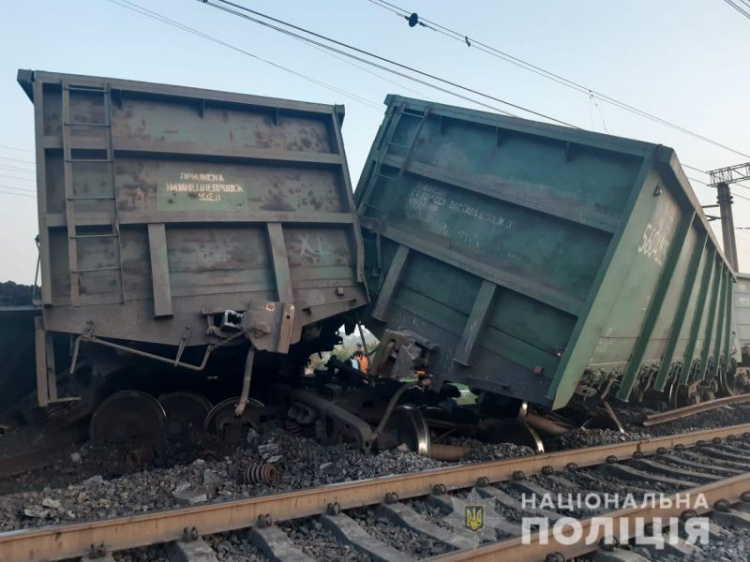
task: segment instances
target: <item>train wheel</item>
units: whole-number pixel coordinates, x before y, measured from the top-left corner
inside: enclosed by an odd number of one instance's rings
[[[189,392],[169,392],[161,395],[158,399],[166,414],[166,433],[168,437],[178,438],[186,435],[194,429],[203,427],[204,420],[212,408],[211,403],[201,394]]]
[[[697,389],[699,387],[695,383],[691,385],[685,384],[678,384],[673,392],[672,399],[670,406],[673,409],[679,408],[698,403],[700,401]]]
[[[259,429],[261,422],[259,411],[264,409],[264,404],[250,397],[242,416],[235,416],[235,408],[240,401],[240,396],[224,400],[213,407],[206,416],[203,425],[205,430],[220,437],[225,441],[232,443],[236,443],[240,441],[249,428]]]
[[[738,377],[736,372],[729,373],[725,371],[721,371],[719,374],[719,390],[723,396],[732,396],[744,392],[743,377]]]
[[[124,443],[129,441],[155,439],[163,437],[166,415],[164,409],[155,398],[148,394],[139,391],[127,390],[118,392],[105,399],[93,414],[90,424],[90,438],[93,443]]]
[[[409,450],[423,456],[429,456],[431,444],[429,427],[420,409],[412,405],[404,404],[395,408],[384,429],[384,441],[399,444],[405,444]]]

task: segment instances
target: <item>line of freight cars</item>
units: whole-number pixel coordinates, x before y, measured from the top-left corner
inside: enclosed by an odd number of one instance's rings
[[[138,82],[23,70],[17,79],[34,105],[41,275],[40,314],[36,317],[37,405],[73,404],[85,415],[103,401],[111,408],[98,418],[112,425],[120,411],[155,408],[143,402],[171,390],[209,398],[227,419],[263,405],[250,399],[284,383],[298,419],[330,416],[348,428],[357,425],[365,395],[385,396],[386,407],[373,416],[389,415],[404,389],[393,381],[424,371],[432,378],[429,394],[449,394],[458,382],[485,396],[483,416],[515,415],[530,404],[544,412],[574,405],[590,410],[612,397],[631,402],[654,398],[676,406],[712,393],[733,391],[739,352],[733,324],[733,277],[673,151],[667,147],[391,95],[356,192],[352,192],[341,132],[343,107]],[[361,321],[382,340],[371,365],[372,384],[364,387],[345,363],[335,363],[313,383],[300,374],[309,355],[332,349],[342,322],[350,332]],[[348,388],[361,398],[337,400]],[[116,393],[131,386],[141,392]]]

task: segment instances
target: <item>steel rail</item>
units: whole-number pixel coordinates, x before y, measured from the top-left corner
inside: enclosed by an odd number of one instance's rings
[[[566,560],[585,555],[597,550],[605,532],[600,526],[592,526],[593,518],[581,520],[583,531],[582,537],[592,539],[571,545],[559,543],[552,532],[544,534],[538,532],[534,533],[524,541],[522,536],[470,550],[463,550],[429,559],[436,562],[515,560],[544,560],[547,555],[557,552],[563,555]],[[602,515],[613,520],[613,534],[620,544],[626,544],[635,537],[632,532],[625,536],[621,536],[621,520],[628,520],[625,530],[636,530],[636,521],[640,520],[643,524],[650,523],[657,517],[665,518],[678,517],[685,511],[685,507],[676,507],[676,497],[687,498],[692,509],[701,493],[709,507],[695,510],[698,515],[702,515],[712,510],[712,506],[719,500],[725,500],[732,504],[739,502],[742,494],[750,491],[750,472],[741,475],[691,489],[672,496],[671,507],[662,507],[658,505],[649,505],[620,510]],[[599,530],[591,535],[592,530]]]
[[[396,493],[400,499],[429,495],[437,484],[451,490],[472,487],[480,477],[494,483],[510,479],[517,470],[531,475],[548,466],[561,471],[571,462],[581,467],[603,464],[612,454],[620,460],[631,458],[636,451],[646,454],[654,453],[661,447],[671,448],[677,445],[693,445],[698,441],[750,432],[750,423],[728,427],[575,450],[431,470],[415,473],[342,483],[285,493],[88,522],[13,531],[0,533],[0,562],[36,562],[58,560],[86,555],[94,544],[113,551],[179,540],[187,529],[196,529],[201,536],[254,526],[262,516],[278,521],[318,515],[326,512],[330,504],[338,504],[344,510],[382,503],[387,493]]]
[[[642,423],[643,427],[648,427],[691,416],[696,414],[726,406],[750,402],[750,393],[725,397],[709,401],[691,405],[647,416]]]

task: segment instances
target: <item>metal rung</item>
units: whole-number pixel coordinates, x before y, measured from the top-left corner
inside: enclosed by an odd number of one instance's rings
[[[65,199],[68,201],[91,200],[113,200],[116,198],[113,196],[93,196],[89,197],[71,197]]]
[[[99,87],[91,86],[74,86],[64,85],[64,89],[71,91],[80,91],[105,94],[108,90]]]
[[[403,145],[391,142],[389,142],[388,145],[391,146],[408,150],[412,147],[411,146]]]
[[[99,238],[111,238],[119,236],[115,233],[110,233],[112,234],[106,234],[84,235],[74,235],[68,237],[74,239]],[[78,226],[82,226],[80,225],[75,225]]]
[[[111,123],[96,123],[76,122],[67,122],[63,125],[74,127],[72,126],[87,127],[111,127]]]
[[[63,398],[58,398],[53,400],[49,400],[48,403],[49,404],[67,403],[76,402],[81,400],[81,397],[61,397]]]
[[[65,162],[72,163],[86,162],[87,163],[111,163],[115,162],[111,159],[74,159],[70,158],[72,159],[66,159]]]
[[[72,271],[72,273],[87,273],[91,272],[108,271],[118,271],[122,268],[118,267],[110,267],[106,268],[100,268],[84,269],[80,269]]]
[[[378,173],[374,176],[390,180],[394,180],[398,179],[398,175],[394,176],[391,176],[385,175],[381,173]]]
[[[424,117],[424,114],[419,112],[411,111],[407,109],[404,109],[401,114],[407,116],[412,117],[416,117],[420,118]]]

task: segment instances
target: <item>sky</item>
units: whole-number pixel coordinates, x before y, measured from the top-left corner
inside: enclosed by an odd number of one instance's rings
[[[16,82],[18,68],[132,79],[317,102],[345,104],[344,140],[354,186],[383,115],[385,95],[395,93],[474,108],[470,102],[377,70],[366,71],[284,35],[213,8],[197,0],[135,0],[138,4],[261,58],[312,78],[308,80],[248,55],[169,26],[106,0],[30,0],[5,4],[0,29],[0,281],[31,283],[35,272],[37,223],[34,175],[33,106]],[[746,72],[750,21],[720,0],[473,0],[392,0],[394,4],[503,51],[750,155],[750,73]],[[369,0],[235,0],[237,3],[587,129],[673,146],[682,163],[706,170],[747,162],[745,157],[573,91],[423,27],[410,28],[405,20]],[[750,187],[735,187],[735,226],[750,226]],[[750,270],[750,230],[737,232],[740,270]],[[703,204],[715,204],[715,190],[694,182],[694,190]],[[707,181],[703,174],[688,169],[688,176]],[[534,116],[506,107],[522,117]]]

